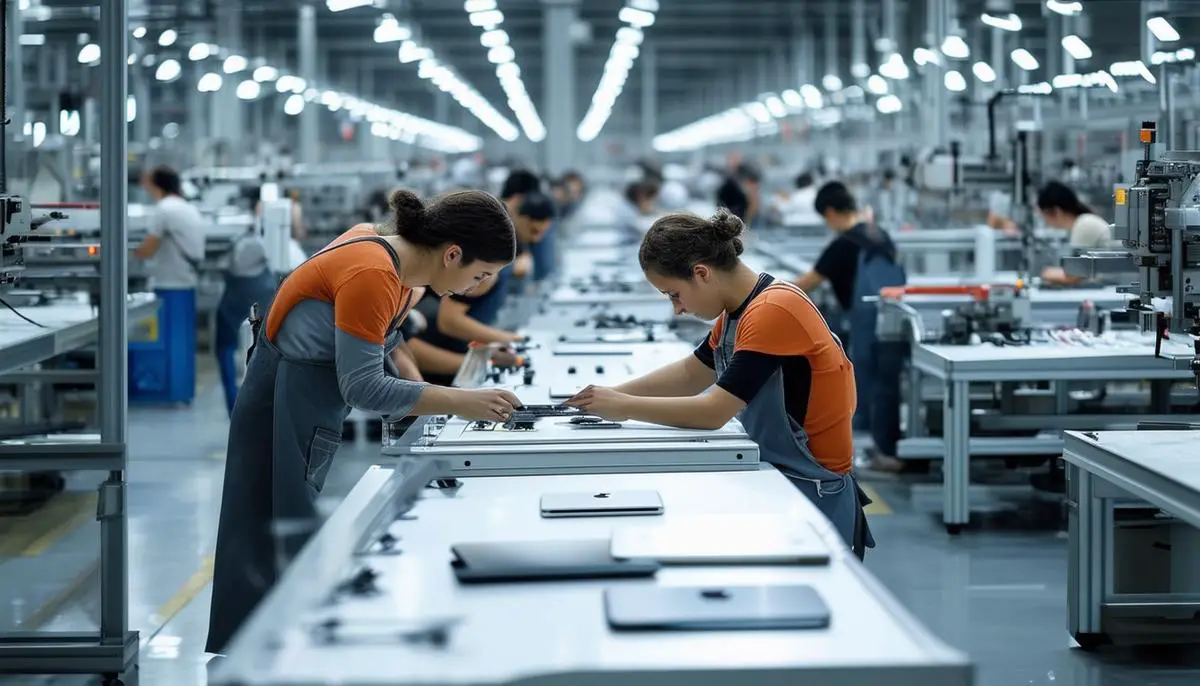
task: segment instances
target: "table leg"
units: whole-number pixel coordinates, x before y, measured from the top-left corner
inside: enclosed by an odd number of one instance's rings
[[[946,383],[943,401],[943,434],[944,448],[943,473],[944,523],[949,534],[958,534],[969,521],[970,513],[969,499],[970,455],[969,449],[970,429],[970,409],[969,382],[951,380]]]
[[[920,370],[910,362],[908,366],[908,379],[906,419],[905,435],[912,438],[923,437],[927,435],[926,428],[922,416],[922,409],[923,400],[921,395],[923,378]]]
[[[1103,630],[1101,617],[1102,605],[1108,587],[1105,538],[1107,534],[1105,501],[1096,496],[1096,477],[1072,464],[1067,463],[1068,503],[1068,630],[1083,649],[1090,649],[1108,642]]]

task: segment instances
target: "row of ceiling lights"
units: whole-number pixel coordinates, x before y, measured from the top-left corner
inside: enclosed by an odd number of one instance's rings
[[[692,150],[711,145],[747,140],[757,135],[769,135],[778,127],[771,127],[772,121],[804,110],[821,110],[821,92],[811,85],[804,85],[799,92],[790,89],[779,96],[769,95],[757,102],[747,104],[707,117],[654,138],[654,148],[661,152]],[[1052,81],[1022,87],[1022,91],[1034,93],[1051,92],[1054,88],[1105,87],[1114,92],[1119,89],[1114,77],[1138,76],[1152,84],[1157,81],[1144,63],[1139,60],[1113,63],[1107,71],[1102,70],[1086,74],[1066,74],[1057,76]],[[875,108],[882,114],[892,114],[902,111],[903,104],[899,97],[889,93],[888,80],[906,80],[911,72],[898,52],[891,52],[881,63],[878,73],[866,77],[867,90],[878,97]],[[1147,19],[1147,27],[1161,43],[1180,41],[1180,35],[1165,17],[1155,16]],[[949,59],[964,60],[970,58],[970,49],[961,36],[952,34],[943,41],[939,52]],[[1092,58],[1092,50],[1080,36],[1068,35],[1061,40],[1062,48],[1076,60],[1083,61]],[[980,17],[983,24],[1002,30],[1016,32],[1022,29],[1020,18],[1014,14],[999,16],[985,14]],[[1170,52],[1156,52],[1152,58],[1152,65],[1195,60],[1195,53],[1190,47]],[[1025,71],[1034,71],[1041,65],[1027,49],[1019,48],[1011,51],[1010,58],[1016,66]],[[960,71],[951,69],[943,72],[943,85],[953,93],[967,90],[967,80]],[[922,47],[914,50],[913,61],[919,66],[942,65],[938,51]],[[1046,6],[1052,11],[1067,16],[1082,12],[1082,3],[1049,0]],[[973,75],[984,84],[996,81],[996,72],[987,62],[977,61],[972,66]],[[841,78],[828,73],[821,83],[830,92],[842,91]],[[867,65],[855,65],[856,76],[870,73]]]
[[[628,0],[626,5],[619,11],[618,18],[624,25],[618,30],[599,83],[587,111],[577,129],[577,138],[587,143],[597,137],[611,115],[614,104],[624,88],[629,72],[637,57],[644,37],[643,31],[654,23],[658,5],[657,0]]]
[[[316,101],[333,111],[347,111],[353,119],[369,121],[372,134],[446,153],[474,152],[482,147],[482,139],[461,129],[378,105],[362,98],[332,90],[321,90],[310,85],[306,79],[286,73],[259,60],[254,60],[255,65],[249,77],[240,81],[235,88],[236,97],[243,100],[255,100],[264,94],[264,84],[273,83],[276,93],[288,96],[284,103],[284,112],[290,115],[299,115],[308,103]],[[209,93],[219,91],[224,85],[226,75],[240,74],[251,69],[251,60],[208,43],[198,43],[189,47],[187,54],[189,61],[200,62],[213,58],[221,60],[221,69],[203,73],[197,84],[198,91]],[[159,61],[156,56],[149,54],[142,58],[143,66],[154,67],[156,81],[173,82],[182,76],[183,69],[179,60],[172,58]],[[78,62],[95,66],[101,59],[101,48],[95,43],[85,42],[78,55]],[[178,33],[171,28],[159,34],[156,43],[161,47],[172,47],[178,42]],[[136,27],[132,32],[134,39],[146,38],[146,27]],[[135,53],[127,58],[131,66],[139,60]]]
[[[521,71],[515,60],[515,52],[509,43],[509,36],[501,27],[505,16],[497,7],[495,0],[465,0],[464,9],[468,14],[471,25],[481,29],[481,45],[488,49],[488,61],[496,66],[496,75],[506,96],[508,104],[517,118],[525,134],[531,141],[538,142],[545,138],[546,130],[529,96],[521,77]]]

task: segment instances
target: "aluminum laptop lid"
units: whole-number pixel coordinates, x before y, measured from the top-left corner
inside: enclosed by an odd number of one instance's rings
[[[578,493],[554,493],[542,494],[540,503],[542,517],[631,516],[657,515],[663,513],[663,505],[660,494],[656,491],[602,491]]]
[[[604,589],[606,617],[610,626],[618,630],[755,630],[824,629],[830,625],[830,611],[816,590],[806,585],[781,585],[706,587],[678,587],[639,584]]]
[[[660,526],[629,526],[615,530],[612,539],[612,555],[621,559],[652,559],[666,565],[739,564],[791,564],[826,565],[830,562],[831,551],[827,542],[820,537],[808,522],[788,522],[778,517],[731,516],[721,518],[701,517],[678,519]]]

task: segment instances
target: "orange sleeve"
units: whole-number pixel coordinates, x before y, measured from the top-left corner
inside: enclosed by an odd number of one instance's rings
[[[726,320],[726,315],[722,314],[712,328],[708,337],[708,344],[711,349],[716,350],[723,332],[723,328]]]
[[[366,268],[356,271],[340,283],[334,294],[335,325],[337,329],[371,343],[383,345],[390,326],[402,307],[402,290],[395,272],[390,269],[376,268]]]
[[[734,345],[735,352],[742,350],[777,356],[807,356],[814,349],[814,342],[811,335],[800,323],[794,313],[781,304],[761,297],[757,301],[752,302],[738,322]]]

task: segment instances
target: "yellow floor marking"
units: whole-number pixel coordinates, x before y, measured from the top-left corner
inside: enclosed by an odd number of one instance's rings
[[[95,588],[99,577],[99,558],[90,563],[87,567],[60,591],[44,604],[33,611],[18,627],[22,631],[36,631],[53,620],[60,614],[72,603],[83,597],[86,592]]]
[[[36,510],[24,516],[0,518],[0,558],[18,556],[33,557],[41,554],[83,524],[95,518],[97,493],[93,492],[69,492],[58,494]]]
[[[873,501],[872,504],[864,508],[864,513],[868,515],[892,515],[894,510],[887,504],[870,484],[860,482],[860,486],[866,495]]]
[[[176,616],[212,582],[214,557],[210,555],[204,558],[199,568],[183,585],[179,590],[157,609],[151,617],[151,624],[154,628],[145,635],[150,638],[157,633]]]

